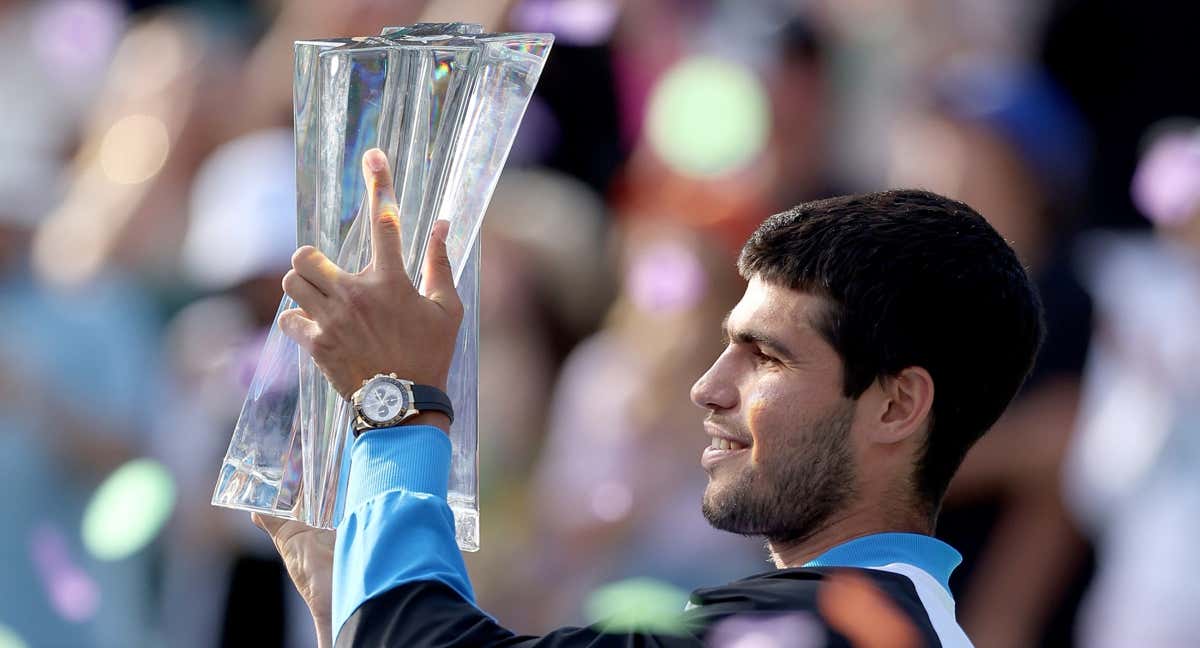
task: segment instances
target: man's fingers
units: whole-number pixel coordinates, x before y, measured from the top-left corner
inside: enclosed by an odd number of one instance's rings
[[[402,273],[404,268],[403,249],[398,209],[392,181],[391,169],[385,154],[377,148],[366,151],[363,157],[363,171],[368,191],[371,223],[372,255],[372,262],[375,267],[388,272],[398,270]]]
[[[339,283],[343,281],[343,275],[347,274],[324,254],[310,245],[305,245],[297,249],[292,257],[292,267],[305,279],[325,295],[331,295]]]
[[[251,514],[251,518],[254,524],[269,534],[273,539],[285,520],[255,512]]]
[[[279,315],[278,322],[281,330],[302,348],[311,353],[313,348],[313,342],[320,332],[319,325],[307,316],[302,309],[289,309]]]
[[[311,283],[296,270],[292,269],[287,272],[282,281],[283,290],[305,311],[319,316],[324,312],[328,296]]]
[[[422,293],[429,299],[437,303],[448,312],[456,315],[462,313],[462,305],[454,283],[453,270],[447,252],[446,243],[450,222],[440,219],[434,224],[424,259],[424,266],[422,274]]]

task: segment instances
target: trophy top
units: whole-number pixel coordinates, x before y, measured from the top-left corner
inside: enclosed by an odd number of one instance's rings
[[[385,26],[381,32],[381,36],[394,36],[398,35],[411,36],[463,35],[476,35],[484,33],[482,24],[474,23],[450,22],[452,23],[417,23],[405,26]]]
[[[413,25],[384,27],[379,36],[365,36],[345,38],[308,39],[294,41],[295,50],[316,50],[323,55],[368,51],[379,49],[407,48],[449,50],[470,50],[503,48],[510,51],[532,55],[537,58],[544,57],[554,40],[553,34],[516,32],[496,33],[484,32],[482,26],[476,23],[417,23]]]

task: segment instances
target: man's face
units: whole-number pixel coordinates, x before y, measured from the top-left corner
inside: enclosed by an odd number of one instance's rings
[[[711,478],[703,496],[703,513],[715,528],[748,535],[761,535],[772,541],[795,541],[810,535],[853,496],[856,472],[850,434],[856,403],[842,395],[842,370],[840,358],[814,327],[828,304],[823,298],[779,287],[754,278],[724,324],[729,344],[709,370],[692,387],[692,401],[709,411],[704,428],[711,442],[700,460]]]

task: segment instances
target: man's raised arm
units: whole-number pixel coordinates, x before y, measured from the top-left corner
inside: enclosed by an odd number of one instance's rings
[[[257,520],[273,536],[293,579],[314,613],[323,644],[376,646],[599,645],[673,645],[679,640],[641,636],[605,635],[590,629],[566,629],[540,639],[516,636],[479,610],[455,537],[453,516],[446,500],[450,461],[449,416],[437,411],[422,413],[396,426],[365,430],[353,443],[344,517],[338,528],[332,559],[332,597],[321,579],[328,573],[328,554],[305,549],[326,536],[318,532],[292,534],[293,543],[281,539],[294,524]],[[382,151],[375,149],[364,154],[363,169],[369,196],[372,242],[372,263],[360,273],[348,274],[313,247],[301,247],[293,257],[293,267],[284,278],[283,287],[300,307],[280,315],[280,328],[309,353],[338,392],[347,399],[368,380],[382,373],[445,391],[462,310],[446,249],[447,222],[436,223],[425,257],[423,288],[418,292],[405,271],[400,225],[389,165]]]

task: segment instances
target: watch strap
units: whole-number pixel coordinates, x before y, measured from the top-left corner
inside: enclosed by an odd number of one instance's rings
[[[433,411],[440,412],[446,415],[452,424],[454,417],[453,408],[450,398],[442,389],[428,385],[414,384],[411,386],[413,397],[413,407],[420,413]]]

